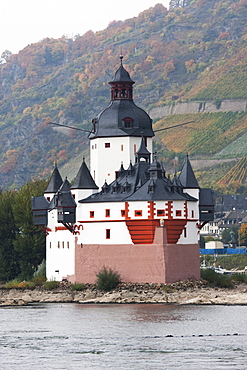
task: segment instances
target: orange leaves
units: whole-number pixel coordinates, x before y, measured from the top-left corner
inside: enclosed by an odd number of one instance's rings
[[[6,159],[2,168],[1,167],[1,172],[5,174],[9,173],[13,170],[16,165],[19,155],[18,151],[14,149],[13,150],[9,150],[5,153],[5,157]]]
[[[164,71],[166,75],[175,70],[175,67],[174,62],[175,61],[171,60],[167,62],[164,67]]]
[[[188,60],[190,61],[185,61],[185,65],[187,72],[188,73],[192,73],[194,72],[196,68],[196,64],[194,60]]]

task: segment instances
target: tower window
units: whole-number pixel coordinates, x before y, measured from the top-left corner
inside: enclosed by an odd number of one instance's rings
[[[94,218],[94,211],[90,211],[90,218]]]
[[[106,229],[106,239],[110,239],[110,229]]]
[[[121,151],[123,151],[123,145],[121,145]]]
[[[105,143],[105,148],[110,148],[110,143]]]
[[[192,210],[191,215],[193,219],[194,217],[194,210]]]
[[[124,217],[125,217],[125,210],[121,210],[121,216]]]
[[[181,217],[182,213],[181,210],[176,210],[176,215],[177,217]]]
[[[105,217],[110,217],[110,209],[106,209],[105,212]]]
[[[126,97],[127,96],[126,91],[126,90],[124,87],[121,91],[121,97]]]
[[[157,216],[165,216],[165,211],[163,210],[157,210]]]
[[[122,121],[123,123],[123,127],[127,129],[129,129],[133,128],[133,118],[129,117],[125,117],[125,119],[124,117]]]

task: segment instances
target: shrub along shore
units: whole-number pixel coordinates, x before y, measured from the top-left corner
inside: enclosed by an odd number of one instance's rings
[[[24,283],[19,287],[7,288],[3,286],[0,289],[0,306],[20,306],[38,303],[79,303],[83,304],[98,303],[116,303],[120,304],[139,303],[150,303],[173,304],[185,305],[194,304],[199,304],[238,305],[247,305],[247,284],[240,279],[234,280],[230,279],[232,283],[230,287],[220,287],[213,283],[205,280],[188,280],[167,285],[165,284],[143,284],[121,283],[114,289],[106,292],[98,289],[96,284],[71,284],[67,282],[58,283],[56,282],[47,282],[41,286],[31,287],[27,288]]]

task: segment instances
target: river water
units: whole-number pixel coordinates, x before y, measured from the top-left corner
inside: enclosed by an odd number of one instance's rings
[[[0,308],[0,369],[43,369],[69,369],[131,369],[136,370],[155,369],[233,369],[238,370],[247,368],[247,306],[184,306],[155,304],[107,305],[53,304],[38,304],[29,306]]]

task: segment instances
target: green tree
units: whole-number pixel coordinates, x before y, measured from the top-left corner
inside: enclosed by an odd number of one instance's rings
[[[223,231],[222,233],[221,240],[223,243],[224,244],[230,244],[228,243],[232,240],[232,236],[234,236],[235,243],[235,247],[238,243],[238,231],[239,227],[236,225],[232,225],[231,227],[224,230]]]
[[[43,193],[47,185],[47,181],[41,180],[43,181],[30,182],[23,186],[16,195],[13,210],[14,208],[14,216],[17,229],[18,230],[14,242],[14,246],[15,250],[18,254],[20,269],[20,278],[25,279],[30,278],[39,265],[45,257],[45,233],[38,227],[33,224],[31,205],[31,197],[43,195]]]
[[[14,248],[14,242],[16,235],[16,227],[14,218],[13,213],[13,206],[15,198],[15,192],[7,191],[4,192],[0,191],[0,220],[1,218],[0,227],[0,281],[6,281],[14,279],[18,275],[20,271],[18,259],[18,254]]]

